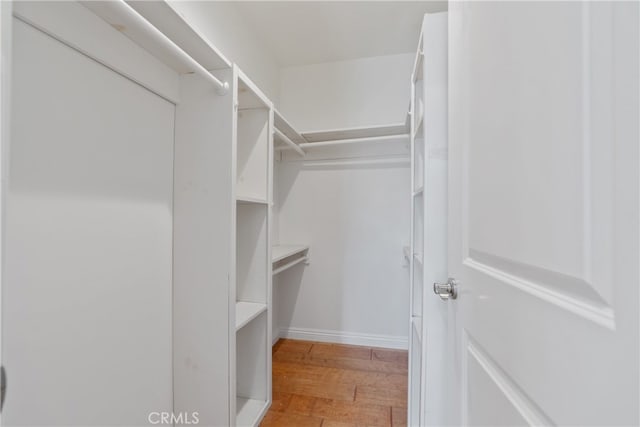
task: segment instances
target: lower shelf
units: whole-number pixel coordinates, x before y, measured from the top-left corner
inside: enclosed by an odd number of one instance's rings
[[[257,303],[249,302],[236,302],[236,330],[240,329],[267,309],[266,304]]]
[[[250,427],[257,426],[266,412],[267,410],[268,402],[261,400],[249,399],[238,397],[236,401],[236,425],[240,427]]]

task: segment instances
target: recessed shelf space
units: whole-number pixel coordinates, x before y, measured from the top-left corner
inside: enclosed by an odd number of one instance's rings
[[[263,312],[266,311],[267,307],[266,304],[259,303],[245,302],[236,302],[236,330],[240,329],[254,319]]]
[[[305,245],[277,245],[272,248],[272,251],[273,275],[277,274],[290,268],[302,262],[308,262],[308,254],[309,246]]]
[[[267,232],[268,228],[267,221],[268,206],[263,204],[238,204],[236,208],[236,240],[236,301],[254,302],[267,304],[268,268],[270,262],[267,258]]]
[[[268,354],[271,350],[270,343],[267,343],[267,332],[268,320],[267,312],[265,310],[236,332],[236,426],[257,426],[267,408],[269,396]]]
[[[267,200],[268,190],[268,158],[270,137],[268,133],[269,125],[269,109],[253,109],[238,112],[237,147],[237,183],[236,190],[237,198],[250,201],[261,200]]]

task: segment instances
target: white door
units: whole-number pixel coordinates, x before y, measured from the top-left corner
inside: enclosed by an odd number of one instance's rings
[[[639,107],[639,2],[451,2],[449,13],[449,119],[449,273],[460,281],[458,299],[448,302],[456,335],[452,355],[457,376],[456,422],[478,425],[568,424],[577,425],[638,425],[639,305],[639,211]]]
[[[13,18],[11,141],[9,150],[2,297],[2,358],[9,382],[3,413],[3,425],[76,426],[148,425],[148,413],[172,410],[171,280],[172,242],[172,182],[174,105],[109,68],[25,22]]]

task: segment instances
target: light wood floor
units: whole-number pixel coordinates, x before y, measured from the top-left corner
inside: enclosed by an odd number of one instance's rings
[[[261,427],[283,426],[302,427],[406,426],[407,386],[407,351],[292,340],[280,340],[273,348],[273,404],[262,422]]]

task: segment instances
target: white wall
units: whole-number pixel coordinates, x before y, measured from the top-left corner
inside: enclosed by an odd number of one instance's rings
[[[280,104],[278,108],[298,130],[303,131],[357,127],[404,122],[409,107],[410,93],[410,78],[415,54],[410,53],[311,65],[283,68],[280,75]]]
[[[356,344],[402,347],[406,345],[408,325],[408,271],[401,249],[409,243],[410,197],[410,173],[407,146],[402,141],[343,149],[326,149],[310,152],[305,161],[283,161],[276,164],[275,187],[278,238],[281,243],[307,243],[311,245],[309,266],[299,265],[277,276],[274,281],[274,333],[297,338],[346,342]],[[377,125],[404,122],[408,108],[413,54],[406,54],[281,69],[280,110],[300,131]],[[388,164],[356,166],[345,162],[345,158],[361,160],[373,157],[390,160]],[[320,159],[340,159],[326,164]]]
[[[214,1],[170,1],[171,5],[186,19],[188,23],[198,29],[212,44],[216,46],[227,59],[237,64],[260,88],[274,103],[278,103],[279,83],[279,69],[274,56],[245,19],[234,2]]]

